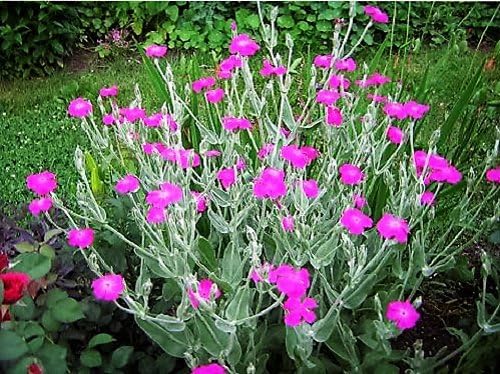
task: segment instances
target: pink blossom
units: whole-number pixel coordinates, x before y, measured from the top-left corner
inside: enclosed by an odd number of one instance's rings
[[[490,182],[497,183],[497,184],[500,183],[500,166],[498,166],[498,167],[487,170],[486,175],[486,180]]]
[[[371,18],[372,21],[378,23],[388,23],[389,19],[388,15],[379,8],[375,6],[368,5],[364,7],[364,13]]]
[[[340,94],[337,92],[323,89],[319,91],[318,91],[316,95],[316,102],[322,104],[326,105],[330,105],[335,104],[338,99],[340,98]]]
[[[305,295],[310,284],[309,273],[307,269],[305,268],[296,269],[286,263],[269,272],[269,282],[274,284],[275,282],[279,291],[291,298],[299,298]]]
[[[226,190],[236,182],[236,171],[234,167],[228,167],[230,168],[225,168],[220,170],[217,174],[217,178]]]
[[[361,209],[367,204],[367,202],[365,198],[361,195],[357,194],[354,194],[353,197],[353,202],[355,207]]]
[[[234,36],[230,44],[229,50],[231,54],[239,54],[242,56],[252,56],[259,51],[260,47],[259,45],[246,34],[241,34]]]
[[[163,114],[159,113],[155,113],[157,114],[153,114],[150,116],[145,116],[143,119],[144,124],[145,126],[153,128],[160,127],[162,123],[163,118]]]
[[[102,117],[102,121],[104,125],[109,126],[114,124],[115,120],[114,116],[111,114],[106,114]]]
[[[259,159],[263,160],[266,157],[274,150],[275,145],[271,143],[266,143],[268,144],[264,144],[260,150],[259,150],[257,155]]]
[[[215,85],[216,81],[214,77],[210,76],[206,77],[204,77],[197,80],[192,83],[192,88],[195,93],[198,93],[205,89],[210,88]]]
[[[160,58],[165,56],[167,52],[167,47],[162,45],[159,45],[153,44],[145,48],[146,54],[146,56],[156,58]]]
[[[390,103],[386,103],[383,109],[386,114],[390,117],[395,118],[399,120],[403,120],[407,118],[408,114],[407,113],[404,105],[400,103],[392,102],[388,102]]]
[[[433,192],[429,191],[425,191],[420,197],[420,204],[423,205],[427,205],[429,206],[434,204],[435,199],[435,195]]]
[[[178,125],[174,119],[170,114],[166,114],[163,118],[164,118],[170,131],[174,132],[178,129]]]
[[[198,213],[202,213],[206,211],[208,208],[208,201],[207,197],[198,192],[194,191],[191,192],[191,193],[195,200],[196,204],[196,209]]]
[[[230,55],[229,57],[221,61],[220,65],[219,63],[219,68],[222,70],[230,71],[236,68],[241,68],[242,66],[242,61],[240,57],[236,55]]]
[[[319,153],[315,148],[307,146],[305,147],[300,147],[296,145],[290,145],[288,146],[283,146],[280,151],[280,156],[284,159],[291,163],[294,167],[302,169],[308,166],[312,161],[318,157]]]
[[[360,168],[354,165],[350,164],[344,164],[339,167],[340,178],[342,183],[348,185],[356,185],[362,182],[364,175]]]
[[[279,76],[284,74],[288,71],[287,70],[285,66],[282,66],[274,67],[268,59],[264,60],[262,69],[260,70],[260,74],[265,77],[270,77],[268,76],[274,75]]]
[[[287,128],[282,127],[280,128],[280,132],[285,138],[289,138],[287,137],[289,136],[291,132]]]
[[[114,85],[110,87],[104,87],[100,89],[99,94],[102,97],[110,97],[117,96],[119,91],[117,86],[115,85]]]
[[[191,373],[192,374],[225,374],[226,372],[224,368],[221,365],[213,363],[211,364],[199,366],[193,369]],[[233,24],[235,24],[234,21]]]
[[[315,57],[313,63],[316,67],[321,68],[328,68],[332,66],[333,56],[331,55],[318,55],[316,56]]]
[[[26,179],[27,188],[31,190],[38,195],[43,196],[48,194],[54,191],[57,187],[56,175],[48,171],[43,172],[29,175]]]
[[[303,153],[312,161],[319,157],[320,154],[318,150],[313,147],[309,146],[302,146],[300,149],[302,153]]]
[[[141,145],[144,153],[148,155],[150,155],[157,150],[153,143],[145,143]]]
[[[406,243],[410,230],[408,224],[405,220],[401,218],[388,213],[384,213],[382,217],[378,222],[376,226],[379,233],[383,238],[388,239],[394,239],[400,243]]]
[[[210,90],[205,93],[205,96],[208,102],[213,103],[217,103],[222,101],[224,97],[225,93],[223,89],[221,88],[217,88],[219,89]]]
[[[90,228],[84,228],[82,229],[71,229],[68,233],[68,244],[73,247],[77,247],[82,249],[90,247],[94,241],[94,230]]]
[[[148,192],[146,198],[146,202],[154,207],[163,208],[167,207],[167,206],[178,202],[182,200],[183,195],[182,189],[178,186],[171,183],[167,182],[161,184],[159,190],[155,190]]]
[[[414,327],[419,319],[420,315],[409,301],[393,301],[388,304],[386,312],[386,318],[394,323],[398,329],[403,330]]]
[[[210,158],[215,157],[219,157],[222,153],[218,150],[207,150],[204,154],[205,156]]]
[[[50,210],[53,204],[52,198],[48,197],[40,197],[42,198],[32,200],[29,205],[29,210],[32,215],[37,216],[41,213],[46,212]]]
[[[343,118],[341,110],[339,108],[332,106],[327,107],[326,123],[331,126],[338,127],[340,127],[343,121]]]
[[[418,150],[414,152],[413,157],[413,161],[415,165],[415,167],[420,168],[424,168],[427,158],[427,154],[426,152],[421,150]]]
[[[308,179],[310,180],[304,180],[301,184],[302,186],[302,190],[306,197],[312,199],[312,198],[316,198],[319,194],[320,191],[318,185],[317,181],[313,179]]]
[[[252,129],[252,125],[250,121],[248,119],[244,118],[228,117],[224,117],[223,120],[223,128],[229,131],[244,130],[250,130]]]
[[[135,107],[134,108],[130,108],[126,107],[128,108],[120,108],[119,112],[127,122],[132,123],[137,121],[146,117],[146,113],[144,109]]]
[[[373,102],[380,103],[387,103],[388,99],[386,96],[374,94],[369,93],[368,95],[367,93],[367,98],[372,99]]]
[[[271,168],[267,168],[262,171],[259,177],[254,180],[253,191],[254,196],[259,199],[266,198],[276,199],[282,197],[286,195],[287,189],[284,179],[286,174],[281,170]]]
[[[283,305],[285,312],[284,322],[288,326],[292,327],[297,326],[303,323],[304,321],[308,323],[312,323],[316,320],[316,316],[313,310],[317,308],[317,302],[312,298],[306,298],[302,301],[298,298],[294,298],[290,297]]]
[[[230,28],[232,31],[236,31],[237,29],[237,23],[234,21],[232,21],[230,27]]]
[[[281,221],[281,225],[284,231],[287,232],[293,232],[295,227],[294,223],[295,223],[293,216],[285,216],[287,217],[283,217]]]
[[[329,80],[328,83],[331,88],[337,89],[341,88],[344,90],[348,90],[350,86],[350,82],[348,79],[341,75],[332,75]]]
[[[91,102],[80,97],[71,101],[68,107],[68,112],[71,117],[75,117],[82,118],[89,116],[92,112],[92,106]]]
[[[335,63],[335,68],[338,70],[344,70],[350,72],[354,71],[356,68],[356,64],[355,60],[351,58],[349,58],[345,59],[337,60]]]
[[[232,72],[229,70],[219,70],[216,72],[217,78],[222,79],[230,79],[232,76]]]
[[[95,279],[92,283],[92,287],[93,293],[96,299],[106,301],[115,301],[118,299],[125,289],[125,282],[122,276],[117,274],[108,274]]]
[[[396,144],[400,144],[403,142],[405,133],[399,128],[394,126],[390,126],[387,131],[387,137],[392,143]]]
[[[246,167],[246,163],[244,158],[240,157],[241,158],[238,158],[236,163],[235,165],[237,170],[244,170]]]
[[[133,193],[138,191],[140,187],[140,183],[138,179],[133,175],[129,174],[130,175],[127,175],[123,178],[119,180],[118,181],[115,186],[115,190],[120,194],[124,194]]]
[[[433,169],[429,175],[429,180],[439,182],[446,182],[450,184],[456,184],[460,182],[462,178],[462,174],[453,166],[450,165],[446,167]]]
[[[146,214],[146,221],[151,224],[157,224],[162,223],[166,221],[168,217],[164,207],[157,207],[153,206],[148,209],[148,210]]]
[[[388,77],[383,75],[377,72],[375,72],[364,80],[357,80],[356,83],[359,87],[365,88],[373,86],[380,86],[385,84],[391,81],[392,80]]]
[[[274,266],[266,262],[267,263],[265,263],[258,267],[252,268],[249,275],[250,279],[251,279],[256,283],[268,278],[269,274],[270,271],[274,269]]]
[[[371,218],[363,213],[359,210],[355,208],[347,208],[343,213],[340,219],[340,224],[345,228],[352,234],[357,235],[363,234],[365,230],[373,226],[373,222]]]
[[[201,159],[200,161],[200,156],[192,149],[180,149],[176,151],[176,161],[179,167],[183,168],[181,169],[186,169],[192,167],[197,167],[200,165]]]
[[[438,155],[440,154],[431,154],[429,157],[429,167],[433,169],[441,168],[445,168],[449,166],[449,164],[445,157]]]
[[[200,305],[200,301],[205,300],[210,300],[219,298],[221,295],[221,293],[217,286],[211,279],[207,279],[200,280],[196,291],[190,288],[188,290],[188,297],[190,301],[193,308],[197,309]]]
[[[427,105],[420,104],[414,101],[409,101],[404,104],[404,111],[406,112],[407,116],[412,118],[413,119],[420,119],[429,111],[430,107]]]

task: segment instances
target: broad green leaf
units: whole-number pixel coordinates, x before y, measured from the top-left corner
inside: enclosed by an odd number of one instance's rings
[[[33,318],[35,311],[35,305],[32,298],[29,296],[24,296],[20,301],[15,304],[11,306],[11,311],[12,315],[16,317],[16,319],[25,320],[30,320]]]
[[[21,242],[14,245],[14,246],[18,252],[23,253],[31,252],[35,252],[36,251],[36,247],[32,244],[28,242]]]
[[[48,308],[52,308],[58,301],[68,298],[68,294],[66,292],[56,288],[55,288],[51,290],[46,294],[46,299],[45,303]]]
[[[66,298],[57,302],[51,309],[52,316],[58,321],[64,323],[70,323],[78,320],[84,318],[84,315],[82,311],[82,305],[75,300],[70,298]]]
[[[88,348],[93,348],[96,346],[111,343],[109,342],[117,341],[110,335],[105,333],[101,333],[92,337],[88,344]]]
[[[44,256],[52,260],[54,259],[56,254],[54,248],[48,245],[44,244],[39,248],[39,253]]]
[[[289,357],[296,361],[300,363],[306,363],[308,359],[312,352],[313,344],[312,338],[305,333],[304,329],[304,325],[300,326],[294,327],[286,327],[286,350]]]
[[[0,330],[0,361],[14,360],[20,357],[24,354],[28,352],[28,346],[26,342],[19,336],[13,331],[7,330]]]
[[[162,78],[160,74],[152,63],[150,58],[146,56],[143,50],[140,46],[137,46],[138,50],[141,51],[143,61],[143,65],[145,68],[150,80],[153,84],[155,88],[155,92],[160,98],[164,102],[170,103],[169,98],[168,92],[165,86],[165,83]]]
[[[354,286],[353,287],[348,295],[344,300],[344,306],[349,309],[354,309],[360,306],[366,298],[371,290],[373,286],[376,282],[377,277],[374,273],[367,275],[361,283]]]
[[[128,362],[134,350],[134,347],[130,346],[121,346],[112,353],[111,362],[114,368],[123,368]]]
[[[208,316],[200,314],[195,319],[195,324],[197,332],[197,336],[200,340],[202,347],[213,357],[218,357],[223,351],[227,349],[230,341],[230,334],[226,333],[222,331],[216,327],[214,321]]]
[[[51,312],[51,310],[46,310],[42,316],[42,321],[41,319],[42,324],[47,331],[52,332],[56,332],[59,328],[61,324],[60,322],[55,319]]]
[[[244,264],[238,251],[234,245],[230,244],[226,249],[222,259],[222,276],[224,280],[230,284],[232,288],[236,287],[242,278],[242,273]]]
[[[206,239],[200,236],[196,242],[196,246],[197,250],[201,257],[201,261],[208,269],[212,271],[216,271],[217,267],[217,262],[215,252],[210,242]]]
[[[102,359],[101,355],[98,351],[90,349],[86,349],[88,350],[83,351],[80,356],[80,361],[83,366],[91,368],[98,367],[102,364]]]
[[[219,214],[210,209],[208,211],[208,217],[212,224],[215,229],[219,232],[223,234],[226,234],[232,232],[232,229],[224,218]]]
[[[16,271],[23,272],[29,274],[32,279],[38,279],[42,277],[47,274],[50,270],[51,266],[51,259],[43,255],[36,253],[23,253],[16,257],[16,260],[20,262],[13,267]]]
[[[229,304],[226,309],[226,317],[232,321],[242,319],[248,317],[250,313],[249,309],[250,305],[250,289],[247,287],[241,287],[237,289],[236,293]]]

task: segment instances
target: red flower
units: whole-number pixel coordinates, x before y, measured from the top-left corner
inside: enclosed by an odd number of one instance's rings
[[[6,254],[0,254],[0,272],[1,272],[8,267],[9,262],[8,258]]]
[[[35,363],[33,363],[29,365],[27,369],[27,374],[42,374],[44,373],[43,368],[39,365]]]
[[[4,287],[4,297],[3,304],[12,304],[16,303],[20,299],[21,299],[30,281],[29,275],[19,272],[10,272],[8,273],[0,274],[0,279],[3,283]]]

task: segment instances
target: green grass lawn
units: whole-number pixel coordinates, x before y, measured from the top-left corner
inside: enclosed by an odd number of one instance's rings
[[[72,120],[67,116],[66,109],[70,100],[79,96],[95,99],[101,87],[116,84],[120,87],[119,104],[126,105],[133,95],[134,83],[139,84],[146,107],[154,110],[160,104],[145,70],[137,58],[118,58],[112,62],[94,62],[79,72],[61,71],[50,77],[30,80],[15,80],[8,82],[0,82],[0,180],[2,184],[0,191],[0,205],[25,203],[31,199],[31,193],[25,190],[25,177],[30,173],[48,169],[56,173],[60,182],[59,195],[66,199],[70,199],[74,191],[77,178],[73,163],[74,150],[76,146],[86,147],[86,137],[79,129],[78,121]],[[424,139],[429,137],[433,130],[440,126],[452,106],[459,96],[464,82],[472,73],[471,69],[486,55],[480,52],[462,52],[449,49],[422,51],[417,55],[410,55],[405,59],[401,56],[393,55],[391,59],[382,59],[384,64],[390,62],[390,70],[399,71],[404,68],[403,82],[409,92],[417,90],[427,67],[429,67],[428,82],[431,110],[422,133]],[[174,68],[180,75],[181,81],[191,81],[182,62],[176,56]],[[493,82],[499,78],[498,69],[485,73],[485,79]],[[207,65],[207,74],[210,74],[212,57],[205,59],[198,55],[197,59]],[[485,146],[493,141],[490,134],[485,134]],[[358,60],[369,62],[369,58],[363,59]]]

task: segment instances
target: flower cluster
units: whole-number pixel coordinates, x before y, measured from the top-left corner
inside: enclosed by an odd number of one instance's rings
[[[182,188],[175,184],[167,182],[160,184],[160,189],[149,191],[146,196],[146,202],[151,205],[146,216],[147,221],[152,224],[164,223],[167,218],[166,208],[170,205],[177,203],[183,199],[183,193]]]
[[[57,187],[57,182],[55,174],[48,171],[43,172],[29,175],[26,179],[26,185],[28,189],[32,190],[35,194],[39,195],[39,198],[32,200],[29,206],[29,210],[34,216],[38,216],[40,213],[47,212],[50,210],[53,204],[52,198],[48,195],[54,191]]]
[[[212,280],[208,279],[201,279],[198,284],[196,290],[190,287],[188,288],[187,292],[188,298],[191,304],[194,309],[198,309],[201,302],[212,301],[218,299],[222,295],[221,292],[217,286]]]

